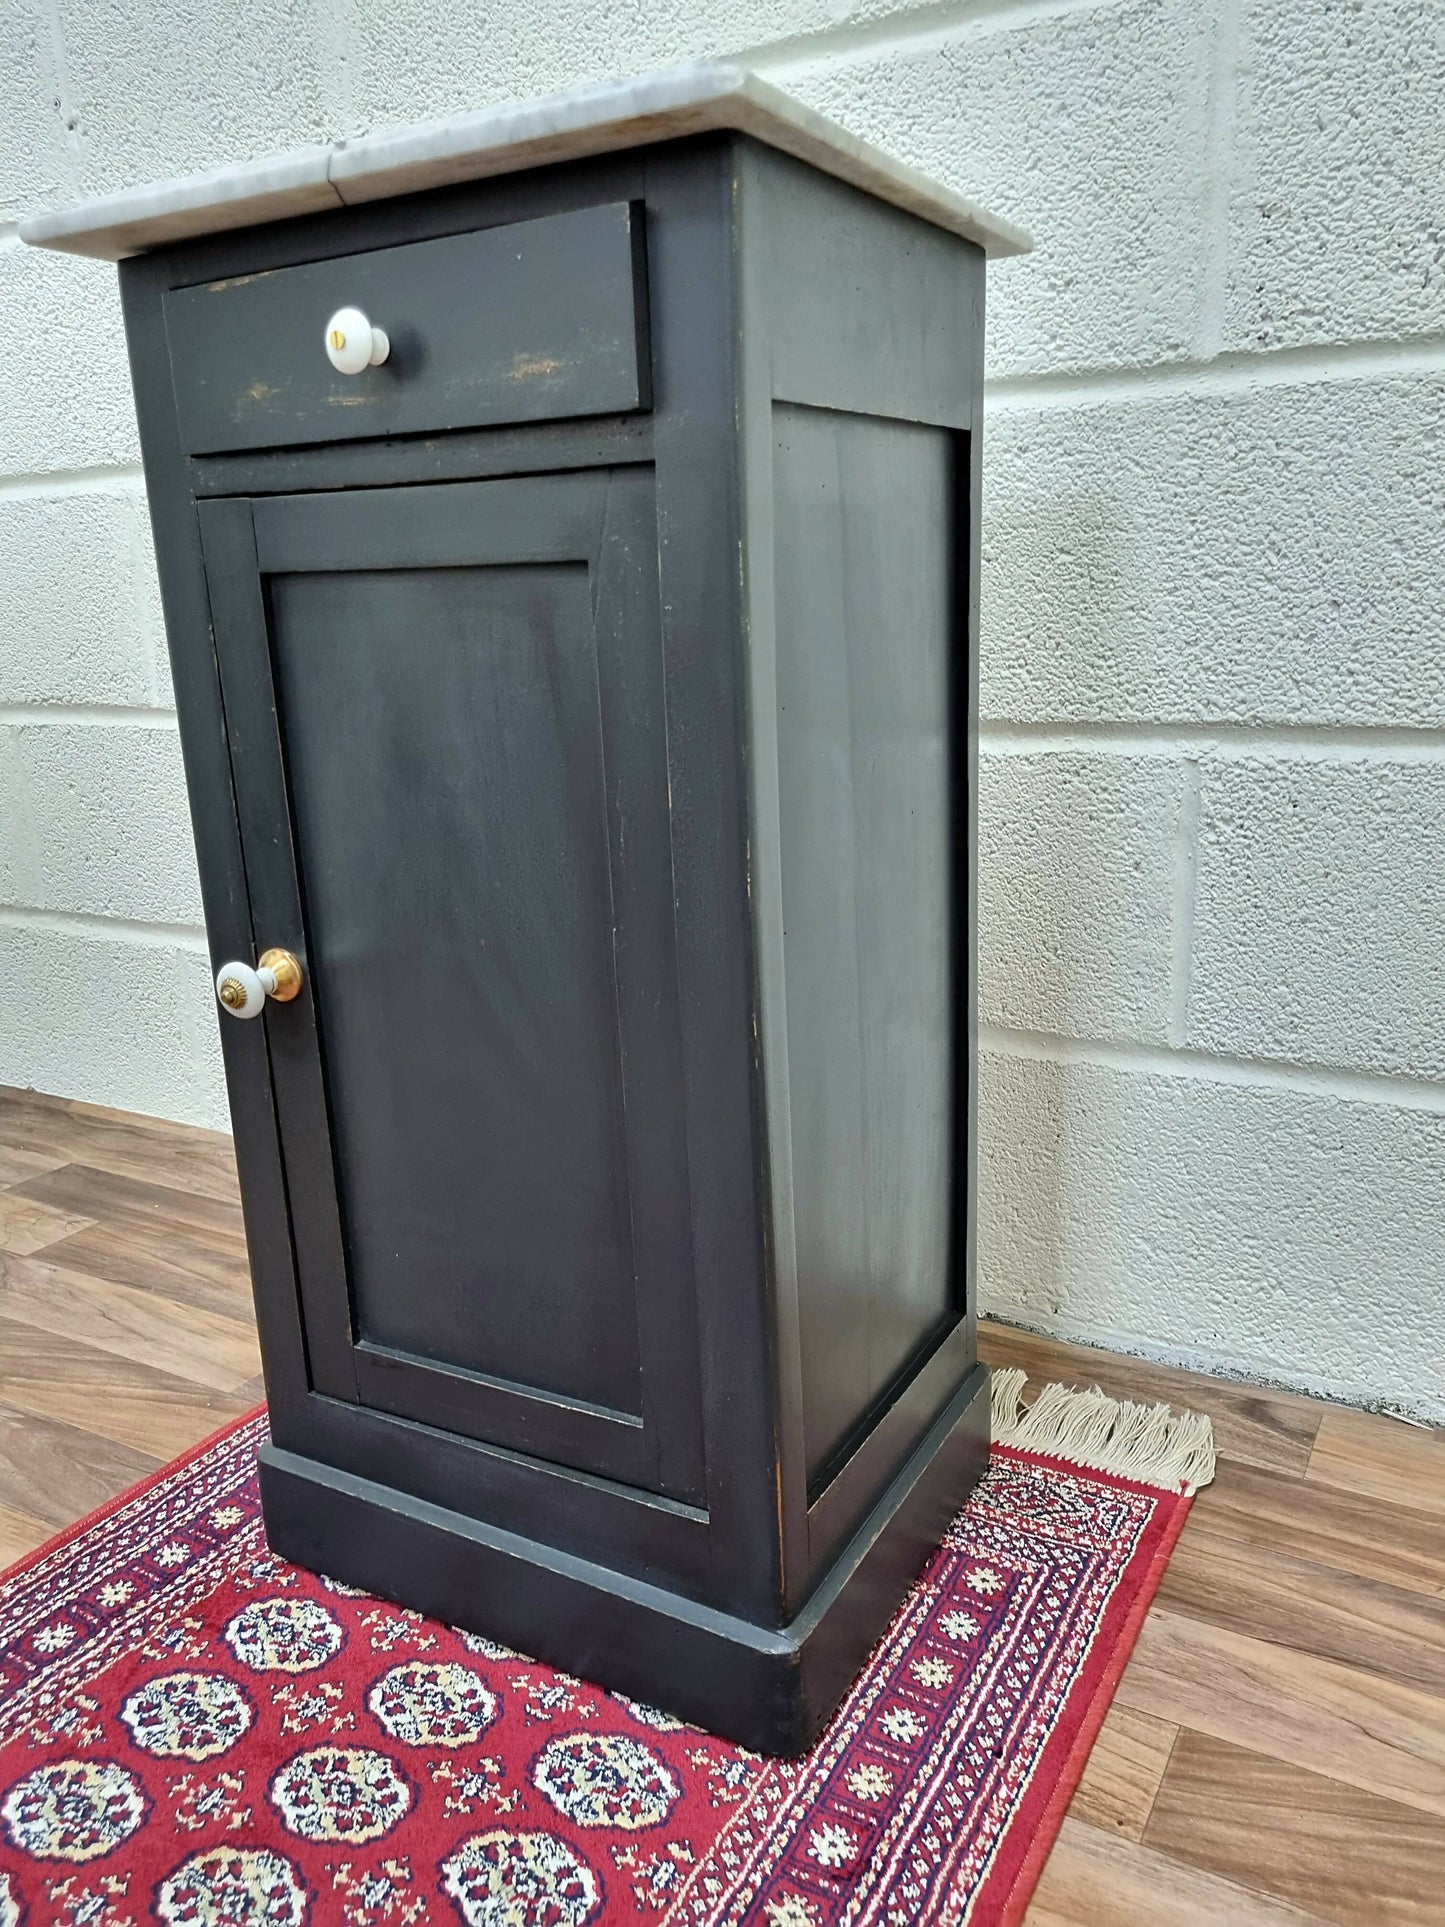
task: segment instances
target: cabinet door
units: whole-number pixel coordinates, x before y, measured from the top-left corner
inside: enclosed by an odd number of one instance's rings
[[[316,1391],[687,1499],[700,1492],[697,1372],[673,929],[663,669],[651,470],[203,503],[199,508],[256,945],[294,948],[306,972],[301,997],[266,1009],[267,1046],[310,1371]]]

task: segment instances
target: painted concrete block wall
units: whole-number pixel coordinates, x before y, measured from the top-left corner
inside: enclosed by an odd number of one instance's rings
[[[23,250],[5,225],[34,208],[154,177],[691,56],[740,55],[849,126],[1035,230],[1035,256],[998,265],[991,282],[983,651],[981,1285],[987,1309],[1061,1333],[1445,1417],[1445,1037],[1440,957],[1445,847],[1445,13],[1429,0],[1083,0],[755,0],[602,8],[583,0],[506,0],[494,7],[344,0],[168,0],[126,11],[74,0],[9,0],[0,19],[0,321],[0,1078],[204,1123],[225,1115],[117,304],[109,269]]]

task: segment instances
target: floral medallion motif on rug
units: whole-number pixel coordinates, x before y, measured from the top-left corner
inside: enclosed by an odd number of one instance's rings
[[[252,1416],[0,1579],[0,1927],[410,1927],[582,1927],[637,1920],[683,1927],[1007,1923],[1019,1920],[1189,1503],[1182,1495],[1003,1445],[816,1747],[799,1762],[772,1762],[502,1648],[278,1561],[264,1545],[254,1472],[265,1417]]]

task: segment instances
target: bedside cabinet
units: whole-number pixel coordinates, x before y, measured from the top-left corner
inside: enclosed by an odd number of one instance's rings
[[[124,258],[120,271],[241,1175],[274,1438],[261,1463],[266,1529],[277,1552],[771,1752],[811,1741],[988,1459],[988,1383],[975,1355],[972,1270],[975,684],[984,256],[1021,250],[1024,238],[733,69],[696,68],[175,183],[28,223],[27,240]]]

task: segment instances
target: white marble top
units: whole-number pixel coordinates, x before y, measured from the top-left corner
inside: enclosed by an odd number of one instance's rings
[[[701,62],[333,143],[109,195],[21,222],[20,237],[36,245],[115,261],[165,243],[343,205],[351,205],[710,130],[733,129],[750,135],[882,199],[979,244],[990,257],[1025,253],[1032,243],[1021,228],[986,214],[966,198],[854,136],[745,68]]]

